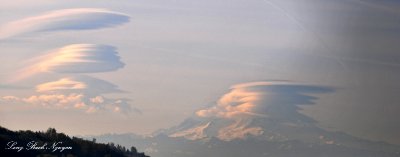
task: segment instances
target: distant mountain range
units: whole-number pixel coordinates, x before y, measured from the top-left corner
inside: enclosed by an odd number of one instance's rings
[[[141,136],[133,134],[107,134],[99,136],[91,136],[85,138],[95,138],[100,142],[114,142],[125,146],[134,145],[154,157],[243,157],[247,156],[256,157],[290,157],[294,156],[299,157],[400,157],[400,146],[390,144],[383,142],[376,142],[362,139],[340,132],[331,132],[321,129],[308,126],[291,126],[289,125],[268,127],[269,131],[264,131],[259,134],[247,134],[244,138],[224,139],[214,135],[220,128],[217,122],[199,122],[192,119],[189,119],[180,125],[172,129],[161,131],[153,136]],[[194,127],[187,127],[190,125]]]

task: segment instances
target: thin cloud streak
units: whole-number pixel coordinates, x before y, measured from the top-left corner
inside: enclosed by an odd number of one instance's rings
[[[87,93],[91,95],[95,95],[111,93],[119,93],[124,92],[118,88],[118,86],[104,80],[99,79],[92,77],[83,75],[79,75],[77,76],[72,76],[59,79],[59,80],[43,83],[36,86],[36,92],[43,93],[76,93],[78,92]]]
[[[39,92],[43,92],[57,90],[62,90],[79,89],[84,89],[88,86],[85,83],[76,81],[71,79],[72,78],[65,78],[58,80],[59,81],[50,82],[38,85],[36,88],[36,91]]]

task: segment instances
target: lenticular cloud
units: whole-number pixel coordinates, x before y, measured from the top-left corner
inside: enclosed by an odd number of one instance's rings
[[[8,23],[0,27],[0,39],[5,39],[11,37],[32,33],[39,32],[61,31],[64,30],[82,30],[97,29],[111,27],[125,23],[129,21],[129,16],[125,14],[117,12],[110,11],[105,9],[89,8],[77,8],[75,9],[68,9],[60,10],[49,12],[36,16],[29,17],[19,20]]]
[[[121,62],[115,47],[110,46],[106,45],[88,44],[76,44],[72,45],[69,45],[59,49],[55,52],[50,54],[46,57],[37,65],[40,71],[48,72],[67,73],[89,73],[102,72],[113,71],[123,67],[124,63]]]
[[[110,93],[121,92],[117,86],[102,80],[86,76],[78,76],[75,74],[105,72],[114,71],[124,67],[125,64],[121,62],[115,47],[107,45],[91,44],[73,44],[65,46],[33,59],[28,62],[29,65],[19,71],[12,81],[17,81],[39,73],[48,72],[65,74],[64,73],[72,74],[72,77],[66,77],[59,80],[40,84],[36,86],[37,95],[26,97],[7,96],[0,99],[0,103],[5,101],[10,102],[24,103],[53,108],[57,108],[68,109],[73,108],[86,110],[87,113],[91,113],[104,110],[110,110],[117,112],[128,113],[132,111],[141,112],[127,104],[129,100],[124,98],[118,99],[104,97],[103,94]],[[129,16],[124,14],[103,9],[83,8],[77,9],[68,9],[55,11],[36,16],[30,17],[16,21],[0,26],[0,40],[22,35],[43,32],[48,32],[70,30],[80,30],[97,29],[116,26],[125,23],[129,21]]]
[[[118,88],[118,86],[104,80],[103,80],[88,76],[81,75],[79,76],[74,76],[62,78],[56,81],[53,81],[40,84],[36,86],[36,92],[43,93],[85,93],[91,95],[98,95],[110,93],[117,93],[124,92]]]
[[[314,94],[331,92],[333,88],[308,85],[293,84],[282,82],[253,82],[233,86],[230,92],[229,92],[220,98],[216,105],[209,108],[197,111],[196,115],[200,117],[213,117],[231,119],[242,119],[252,117],[264,117],[278,122],[293,123],[299,123],[297,122],[308,123],[313,122],[312,119],[298,112],[301,108],[298,106],[305,105],[312,105],[317,97],[308,94]]]
[[[0,98],[0,103],[22,103],[46,108],[69,109],[83,110],[87,113],[104,112],[112,111],[111,112],[128,114],[133,112],[140,113],[142,112],[129,104],[129,100],[124,98],[109,98],[102,95],[109,93],[123,92],[115,85],[103,80],[87,76],[75,76],[71,77],[62,78],[56,81],[43,83],[36,86],[36,90],[37,94],[26,97],[6,96]]]
[[[196,115],[186,120],[180,125],[165,132],[171,137],[184,137],[192,140],[210,137],[216,137],[222,140],[229,141],[236,139],[244,139],[250,136],[255,136],[280,140],[295,139],[299,139],[302,135],[297,136],[297,133],[286,132],[292,130],[299,131],[320,130],[315,124],[315,120],[303,114],[299,111],[303,105],[313,105],[318,97],[313,95],[331,92],[335,89],[328,87],[297,84],[285,82],[251,82],[233,86],[230,91],[222,96],[215,105],[197,111]]]
[[[58,49],[47,54],[31,60],[31,65],[21,70],[17,74],[13,79],[16,80],[20,80],[39,73],[43,72],[66,73],[90,73],[105,72],[114,71],[124,67],[125,63],[121,62],[115,47],[107,45],[89,44],[73,44]]]

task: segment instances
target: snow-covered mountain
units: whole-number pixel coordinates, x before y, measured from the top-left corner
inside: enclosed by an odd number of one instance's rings
[[[316,94],[333,92],[333,88],[308,85],[302,85],[283,82],[252,82],[233,86],[229,92],[221,97],[215,105],[198,111],[179,125],[165,130],[161,130],[149,137],[142,137],[127,135],[112,135],[95,137],[100,141],[106,142],[111,141],[124,145],[134,145],[153,156],[182,157],[238,157],[249,156],[256,157],[260,156],[283,157],[295,156],[300,157],[368,157],[400,157],[400,146],[393,145],[382,142],[375,142],[358,138],[342,132],[331,132],[317,126],[317,122],[311,118],[299,112],[302,105],[313,105],[317,99]]]

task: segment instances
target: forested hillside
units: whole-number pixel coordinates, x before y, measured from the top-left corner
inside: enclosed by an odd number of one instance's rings
[[[143,153],[138,153],[135,147],[132,147],[128,149],[122,146],[112,143],[104,144],[96,143],[96,138],[91,141],[75,137],[70,137],[62,133],[57,133],[55,128],[50,128],[45,132],[34,132],[29,130],[25,131],[12,131],[0,126],[0,143],[1,147],[0,151],[0,155],[4,157],[17,157],[21,156],[26,157],[32,156],[37,157],[37,156],[42,157],[148,157]]]

